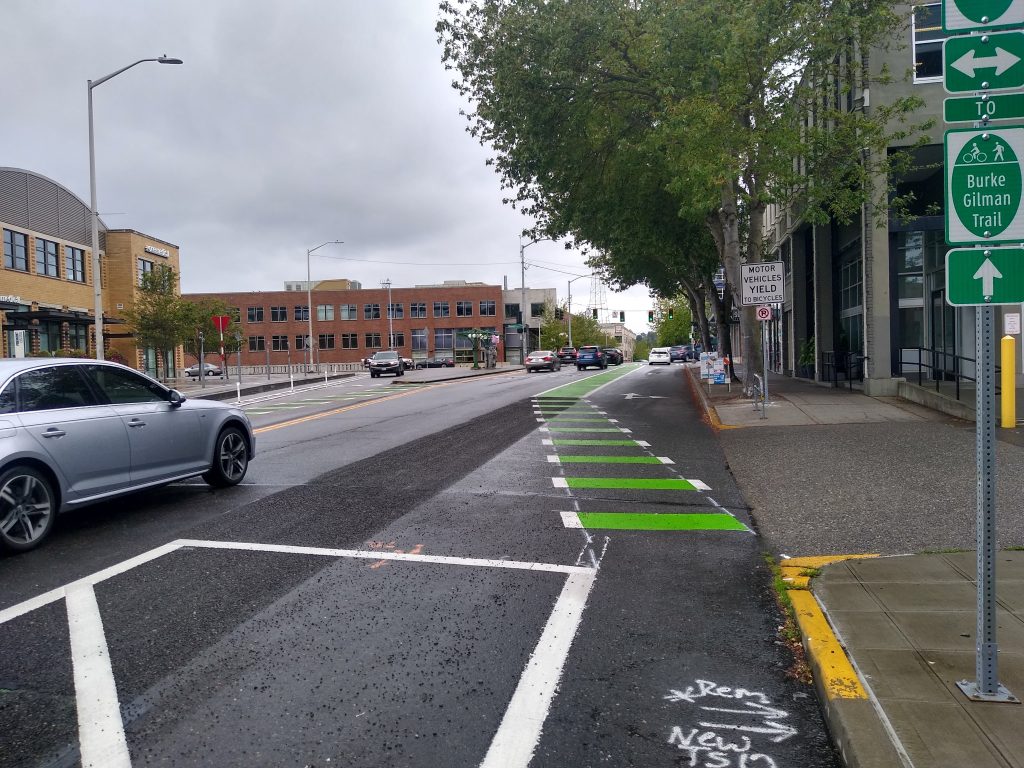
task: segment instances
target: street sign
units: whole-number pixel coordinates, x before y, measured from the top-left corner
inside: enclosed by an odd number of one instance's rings
[[[215,328],[222,333],[226,330],[230,322],[230,316],[212,316],[211,319]]]
[[[1019,88],[1024,84],[1024,32],[1013,31],[1004,33],[950,37],[943,42],[944,77],[943,82],[946,91],[951,94],[984,91],[995,91]]]
[[[761,262],[741,265],[741,306],[751,306],[785,302],[784,285],[785,274],[783,261]]]
[[[766,306],[762,305],[757,307],[756,312],[756,316],[759,321],[770,321],[772,318],[772,310],[770,306]]]
[[[981,121],[985,118],[993,120],[1018,119],[1024,117],[1024,93],[1011,93],[990,95],[986,94],[964,97],[945,98],[943,103],[944,111],[944,121],[948,123]]]
[[[1024,248],[974,248],[950,250],[946,256],[946,288],[947,302],[953,306],[985,306],[1024,303]]]
[[[999,29],[1024,25],[1024,0],[943,0],[942,5],[942,29],[947,32],[961,32],[986,29],[986,30]]]
[[[1022,186],[1020,158],[1024,157],[1024,127],[984,129],[953,129],[945,133],[945,196],[946,242],[951,245],[993,244],[1024,241],[1024,211],[1021,206]]]

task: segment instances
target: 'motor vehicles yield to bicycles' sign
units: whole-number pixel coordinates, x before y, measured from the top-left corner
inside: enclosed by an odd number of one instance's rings
[[[741,306],[751,306],[785,302],[785,274],[783,261],[776,262],[760,262],[741,265]]]
[[[984,29],[1001,29],[1024,25],[1024,0],[945,0],[942,4],[942,19],[944,32],[963,32]]]
[[[1024,127],[982,130],[978,129],[949,130],[945,135],[946,241],[951,245],[990,244],[1024,241],[1024,211],[1021,206],[1022,182],[1020,159],[1024,157]]]

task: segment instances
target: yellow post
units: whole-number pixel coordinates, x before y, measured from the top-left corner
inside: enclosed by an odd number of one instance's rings
[[[1007,335],[1001,338],[1001,428],[1016,428],[1015,403],[1015,340],[1013,336]]]

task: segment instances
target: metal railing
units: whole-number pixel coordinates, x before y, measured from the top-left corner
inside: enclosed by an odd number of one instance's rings
[[[904,354],[911,351],[916,352],[918,360],[903,360],[901,354],[901,366],[905,372],[908,366],[917,366],[917,385],[923,387],[926,370],[935,385],[935,391],[941,393],[943,382],[952,382],[952,387],[956,400],[960,401],[961,391],[961,382],[969,382],[976,385],[976,376],[965,373],[966,368],[976,373],[976,358],[959,355],[946,351],[923,347],[902,347]],[[998,395],[1000,388],[1000,366],[996,366],[995,386]]]
[[[854,381],[863,382],[865,361],[870,358],[860,353],[839,351],[822,351],[821,356],[821,364],[822,380],[830,382],[834,388],[839,386],[840,374],[843,374],[843,380],[847,382],[850,389],[852,389]]]

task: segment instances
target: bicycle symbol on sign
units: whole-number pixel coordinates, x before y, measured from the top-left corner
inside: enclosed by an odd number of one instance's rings
[[[987,161],[987,154],[980,151],[980,150],[976,142],[973,142],[971,150],[962,156],[962,160],[965,164],[969,164],[973,162],[984,163]]]

